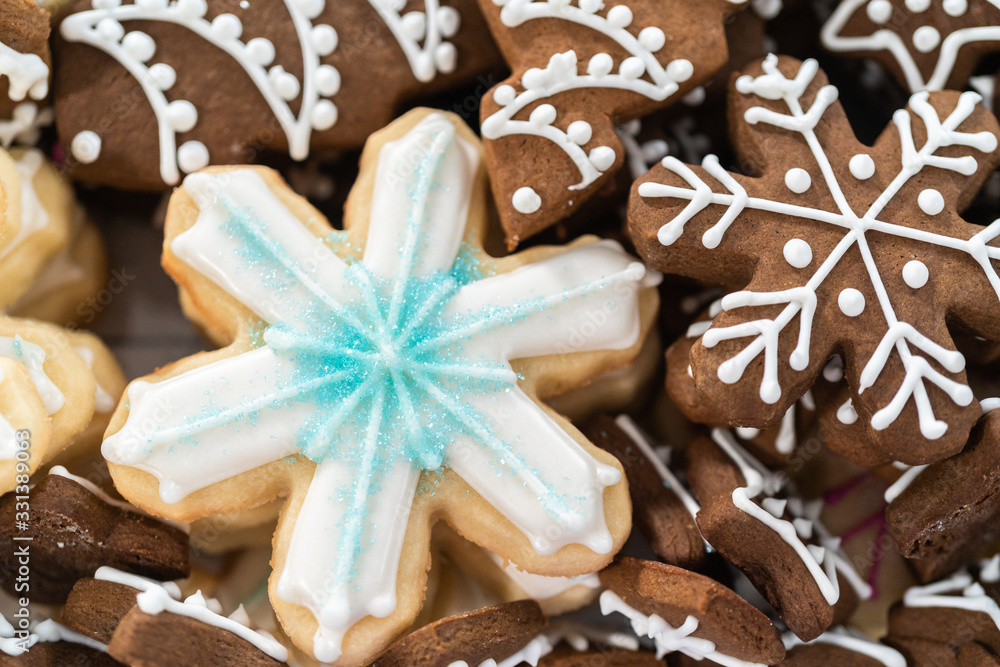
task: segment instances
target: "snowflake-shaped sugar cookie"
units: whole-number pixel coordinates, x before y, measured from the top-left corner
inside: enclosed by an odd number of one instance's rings
[[[876,58],[889,69],[910,92],[965,88],[971,74],[981,55],[1000,50],[1000,0],[842,0],[822,29],[821,37],[824,47],[835,52]]]
[[[723,19],[746,0],[608,0],[478,0],[514,75],[485,94],[480,114],[492,187],[510,247],[579,210],[593,194],[604,188],[625,163],[625,151],[613,124],[636,119],[670,104],[712,76],[725,63],[727,53]]]
[[[458,119],[417,109],[372,138],[362,159],[361,174],[346,206],[346,233],[333,232],[319,214],[265,169],[211,170],[190,176],[172,200],[167,219],[164,264],[181,286],[189,313],[218,338],[234,341],[221,351],[189,358],[131,385],[103,446],[118,487],[130,500],[157,513],[185,521],[219,511],[236,511],[288,496],[276,533],[270,595],[282,624],[295,643],[322,661],[345,665],[364,664],[413,621],[422,601],[432,523],[443,518],[461,534],[529,572],[568,577],[595,571],[608,563],[629,533],[628,494],[617,462],[589,443],[563,419],[540,405],[537,396],[566,389],[635,358],[650,325],[658,277],[610,241],[582,242],[566,250],[542,248],[501,260],[488,260],[479,247],[485,221],[485,186],[477,140]]]
[[[972,93],[917,93],[872,148],[855,140],[836,95],[815,62],[769,57],[735,80],[730,100],[737,149],[757,177],[727,173],[711,155],[697,168],[667,157],[634,187],[630,204],[630,228],[637,247],[653,266],[738,289],[722,299],[722,311],[691,350],[694,382],[707,406],[733,425],[762,428],[776,425],[791,405],[811,387],[833,354],[841,353],[853,408],[865,423],[870,448],[891,459],[919,465],[959,452],[981,412],[965,380],[963,355],[955,350],[948,327],[951,320],[992,341],[1000,337],[1000,250],[993,239],[1000,233],[1000,221],[985,228],[965,222],[958,214],[997,163],[997,122]]]

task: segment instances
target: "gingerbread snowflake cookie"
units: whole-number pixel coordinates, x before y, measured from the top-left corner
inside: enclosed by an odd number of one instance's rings
[[[997,163],[997,122],[972,93],[917,93],[872,148],[856,141],[836,96],[815,62],[770,56],[734,81],[730,104],[737,148],[754,176],[728,173],[712,155],[696,168],[669,157],[636,184],[630,201],[629,228],[639,251],[653,267],[721,284],[733,292],[722,299],[722,310],[691,350],[692,375],[703,402],[730,424],[758,428],[773,427],[816,380],[833,354],[841,353],[854,411],[865,425],[867,445],[882,455],[914,465],[938,460],[961,450],[981,412],[965,379],[965,360],[952,343],[947,321],[953,320],[986,339],[1000,337],[1000,278],[997,273],[999,222],[985,228],[965,222],[958,214]]]
[[[1000,50],[1000,4],[992,0],[842,0],[822,29],[821,37],[824,47],[834,52],[876,59],[891,71],[902,84],[912,92],[924,90],[964,89],[981,55]]]
[[[167,217],[164,265],[180,284],[187,312],[217,339],[232,342],[221,351],[190,357],[131,385],[102,446],[119,490],[133,502],[159,515],[187,521],[215,512],[241,511],[287,496],[275,536],[269,595],[286,632],[297,645],[321,661],[351,666],[368,661],[413,622],[422,602],[431,523],[441,517],[467,538],[532,573],[563,577],[593,572],[609,562],[630,531],[628,492],[617,460],[590,444],[567,421],[540,405],[539,398],[582,383],[634,359],[651,327],[659,278],[613,242],[586,239],[567,249],[541,248],[494,261],[480,250],[486,219],[486,187],[476,137],[455,117],[419,108],[394,123],[370,140],[345,214],[346,233],[335,233],[313,208],[289,190],[273,172],[258,168],[214,169],[190,176],[173,197]]]
[[[359,148],[371,133],[389,123],[401,101],[458,85],[493,67],[499,59],[473,0],[448,0],[430,3],[383,0],[300,1],[239,3],[234,0],[190,0],[123,3],[119,0],[80,0],[60,24],[54,85],[56,117],[60,138],[70,154],[73,177],[128,189],[160,190],[179,183],[183,175],[209,165],[258,162],[262,152],[279,151],[303,161],[312,150]]]
[[[51,111],[41,105],[48,96],[51,64],[48,40],[50,30],[48,13],[31,0],[1,0],[0,5],[0,146],[7,147],[14,143],[30,144],[37,141],[39,127],[51,122]]]
[[[574,0],[551,2],[544,0],[479,0],[491,29],[514,74],[485,95],[480,114],[492,187],[510,247],[578,210],[594,194],[607,185],[626,159],[613,123],[637,118],[671,103],[709,77],[727,61],[722,19],[744,3],[740,0]]]

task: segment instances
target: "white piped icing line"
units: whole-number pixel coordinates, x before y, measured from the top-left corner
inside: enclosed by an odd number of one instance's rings
[[[678,652],[700,661],[706,659],[724,667],[763,667],[762,663],[757,663],[741,660],[717,651],[714,642],[693,636],[699,624],[695,617],[689,615],[681,626],[676,628],[657,615],[648,616],[630,606],[611,590],[605,590],[600,597],[600,611],[605,616],[618,612],[628,618],[634,631],[638,636],[652,639],[655,645],[657,658],[661,659],[669,653]]]
[[[615,5],[602,15],[603,4],[598,0],[571,0],[552,2],[545,0],[494,0],[502,8],[500,16],[504,25],[512,29],[534,19],[561,19],[591,29],[616,43],[630,55],[619,64],[616,73],[614,59],[608,53],[596,53],[586,64],[586,73],[581,74],[578,55],[575,51],[553,54],[545,68],[533,68],[526,71],[520,81],[522,92],[507,84],[499,86],[493,93],[494,100],[501,108],[482,121],[483,138],[495,140],[508,136],[527,135],[545,138],[560,147],[573,162],[580,174],[580,181],[568,188],[573,191],[586,188],[612,167],[617,157],[613,148],[597,145],[588,152],[582,148],[592,139],[592,128],[584,121],[576,121],[563,130],[553,124],[558,117],[555,107],[546,103],[535,107],[527,120],[514,119],[520,112],[538,102],[568,91],[589,88],[611,88],[635,93],[656,101],[664,101],[679,90],[679,85],[693,75],[693,65],[685,59],[677,59],[664,66],[655,56],[667,43],[661,28],[645,27],[636,36],[628,30],[633,18],[631,10],[626,5]]]
[[[193,492],[274,461],[299,454],[317,463],[272,593],[285,602],[306,607],[319,621],[312,652],[321,662],[337,659],[345,633],[364,616],[386,617],[395,610],[396,579],[410,507],[422,471],[448,466],[523,533],[539,554],[552,554],[566,544],[580,544],[602,554],[614,546],[605,518],[603,489],[621,481],[620,471],[593,458],[518,386],[509,360],[558,353],[629,348],[640,339],[639,291],[661,280],[613,242],[599,241],[490,278],[465,268],[463,245],[479,149],[461,138],[445,115],[430,114],[404,136],[381,147],[363,260],[349,266],[295,217],[252,169],[188,176],[184,186],[201,210],[195,223],[170,243],[176,257],[256,313],[267,326],[257,348],[155,383],[137,381],[128,387],[129,415],[121,430],[105,439],[102,451],[108,460],[147,471],[158,479],[161,499],[174,504]],[[444,417],[441,443],[419,426],[420,409]],[[179,409],[151,430],[144,425],[163,400]],[[590,326],[594,306],[608,315],[601,327]],[[350,349],[324,346],[339,339],[354,341]],[[406,296],[428,282],[432,293]],[[411,166],[401,179],[400,164]]]
[[[906,658],[900,653],[891,647],[876,641],[855,630],[840,626],[828,630],[815,639],[805,643],[791,632],[783,632],[782,639],[786,649],[790,651],[797,646],[806,645],[825,644],[849,650],[877,661],[886,667],[907,667]]]
[[[884,499],[886,503],[891,503],[909,487],[913,482],[929,465],[922,465],[912,466],[899,462],[894,462],[892,465],[903,472],[893,484],[888,487],[884,493]]]
[[[434,79],[438,72],[450,73],[455,70],[457,62],[457,50],[448,40],[458,33],[461,23],[460,13],[452,7],[441,5],[440,0],[430,0],[424,3],[424,11],[412,11],[401,16],[399,12],[407,3],[396,0],[369,0],[391,31],[406,55],[415,78],[424,84]]]
[[[729,431],[717,428],[712,430],[712,439],[735,464],[746,482],[746,486],[735,489],[731,496],[736,507],[765,524],[794,550],[808,570],[828,604],[835,605],[840,597],[839,574],[844,577],[861,599],[868,599],[872,593],[871,587],[864,582],[841,550],[839,538],[832,538],[818,519],[823,502],[804,503],[797,497],[779,499],[774,496],[781,491],[788,479],[772,473],[740,446]],[[790,521],[782,518],[786,510],[794,518]],[[820,544],[806,544],[811,538]]]
[[[0,41],[0,77],[6,76],[8,80],[8,96],[11,101],[20,102],[29,98],[40,102],[48,95],[49,85],[49,68],[39,55],[28,53],[21,53]]]
[[[289,651],[266,632],[253,630],[239,621],[246,619],[246,613],[240,608],[229,617],[222,615],[219,603],[213,599],[206,600],[199,591],[183,600],[178,586],[172,582],[161,582],[122,572],[103,565],[94,575],[95,579],[112,582],[139,590],[136,599],[137,605],[145,614],[156,615],[165,612],[194,619],[207,625],[227,631],[250,643],[267,655],[280,662],[288,661]]]
[[[987,615],[996,627],[1000,630],[1000,607],[994,599],[987,594],[982,584],[994,584],[1000,581],[1000,553],[988,559],[981,560],[978,564],[978,577],[974,577],[968,569],[963,569],[949,578],[924,586],[913,586],[905,592],[903,598],[903,605],[912,608],[951,608],[983,613]]]
[[[939,389],[958,406],[968,406],[973,400],[971,388],[940,373],[930,361],[955,374],[965,368],[965,356],[928,338],[913,324],[900,320],[888,294],[865,235],[874,232],[951,249],[976,261],[1000,299],[1000,277],[991,262],[1000,259],[1000,248],[988,245],[1000,232],[1000,219],[967,240],[878,220],[879,214],[910,180],[929,167],[970,175],[978,166],[971,153],[954,158],[935,155],[941,147],[962,146],[985,153],[997,150],[997,138],[989,132],[969,133],[956,129],[971,116],[980,97],[975,93],[963,93],[953,111],[943,120],[929,103],[927,92],[913,95],[909,106],[928,130],[924,145],[916,147],[910,112],[901,109],[893,115],[901,140],[901,166],[885,190],[861,216],[853,211],[815,130],[839,92],[829,84],[818,91],[810,109],[802,109],[801,99],[819,70],[815,60],[805,60],[793,80],[780,73],[777,56],[769,55],[763,63],[764,74],[757,77],[742,76],[736,83],[737,93],[782,101],[790,113],[780,113],[760,106],[747,109],[744,120],[751,125],[764,124],[801,135],[810,148],[838,210],[829,211],[753,197],[710,155],[701,166],[729,192],[717,193],[687,166],[671,156],[662,161],[663,166],[686,181],[688,188],[647,181],[639,186],[638,195],[648,198],[673,198],[691,201],[680,214],[659,229],[659,242],[670,246],[683,234],[686,223],[710,205],[726,207],[725,213],[702,237],[704,248],[714,249],[744,210],[765,211],[833,226],[844,231],[843,240],[820,263],[804,285],[773,292],[739,291],[723,298],[724,310],[763,306],[786,305],[778,316],[707,330],[702,339],[703,346],[712,347],[724,341],[750,337],[754,338],[742,351],[719,366],[718,378],[727,385],[738,382],[751,362],[763,353],[764,369],[759,392],[762,401],[771,405],[780,399],[778,344],[781,333],[796,317],[800,323],[797,343],[787,362],[791,369],[801,371],[809,367],[809,350],[818,289],[851,248],[859,248],[887,331],[858,378],[859,394],[879,381],[892,353],[898,354],[906,375],[892,400],[873,414],[870,427],[882,431],[893,424],[911,398],[916,405],[921,434],[930,441],[942,437],[949,426],[936,417],[927,384]],[[795,267],[804,260],[804,251],[786,252],[786,259]],[[937,209],[938,199],[932,192],[923,198],[930,211]],[[848,312],[856,311],[861,302],[855,296],[848,300]]]
[[[71,630],[51,619],[44,620],[33,625],[26,635],[18,636],[10,622],[0,613],[0,653],[16,657],[25,653],[38,643],[59,642],[67,642],[84,646],[105,653],[107,652],[107,646],[91,638]]]
[[[517,565],[512,562],[504,563],[503,559],[495,553],[487,551],[488,556],[498,567],[502,568],[507,577],[528,596],[536,600],[545,600],[556,596],[578,586],[594,589],[601,588],[600,580],[596,573],[586,574],[574,577],[556,577],[533,574],[519,569]]]
[[[908,11],[918,14],[926,9],[917,7],[895,8],[886,0],[842,0],[823,27],[821,33],[821,41],[826,48],[835,52],[869,52],[888,51],[893,56],[903,73],[905,81],[911,92],[926,90],[941,90],[945,88],[953,70],[960,52],[966,45],[978,42],[1000,42],[1000,25],[982,25],[956,29],[942,38],[940,32],[932,26],[924,25],[915,30],[912,37],[912,47],[922,54],[938,49],[938,55],[932,73],[925,79],[910,48],[901,35],[887,28],[880,28],[869,35],[849,36],[843,34],[844,28],[857,12],[866,11],[870,19],[877,24],[888,24],[894,11]],[[945,0],[944,9],[953,17],[963,16],[968,4]],[[999,0],[983,0],[996,9],[1000,10]]]

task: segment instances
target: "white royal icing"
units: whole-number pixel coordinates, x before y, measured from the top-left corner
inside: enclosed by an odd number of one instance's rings
[[[763,353],[764,367],[759,393],[763,402],[775,404],[783,392],[778,380],[778,343],[781,333],[796,317],[799,321],[798,341],[787,362],[793,371],[808,368],[813,319],[817,306],[817,290],[850,249],[858,247],[887,329],[879,345],[867,361],[858,379],[859,394],[879,380],[893,352],[900,358],[906,375],[893,399],[871,416],[871,427],[881,431],[894,423],[911,397],[916,405],[922,436],[931,440],[942,437],[949,425],[936,418],[927,385],[932,384],[959,406],[968,406],[973,399],[971,388],[938,372],[931,360],[953,374],[964,370],[966,358],[921,334],[916,325],[900,320],[876,265],[865,234],[872,232],[927,243],[963,253],[977,262],[1000,299],[1000,277],[991,262],[1000,259],[1000,248],[988,245],[1000,232],[1000,219],[967,240],[878,220],[879,214],[910,180],[929,167],[970,175],[978,166],[972,154],[950,157],[935,155],[944,146],[963,146],[985,153],[997,149],[997,138],[989,132],[969,133],[956,129],[973,114],[979,95],[965,92],[947,118],[941,119],[928,101],[928,93],[919,93],[910,98],[910,111],[900,110],[893,116],[901,140],[901,165],[883,192],[861,216],[853,211],[815,130],[827,108],[837,100],[838,90],[829,84],[818,90],[811,108],[804,110],[800,101],[819,70],[815,60],[806,60],[793,80],[780,73],[776,56],[770,55],[763,64],[764,74],[757,77],[742,76],[736,83],[737,93],[781,101],[788,107],[788,114],[757,106],[746,110],[745,121],[750,125],[762,124],[803,135],[838,209],[829,211],[753,197],[721,166],[716,156],[708,156],[701,166],[729,192],[717,193],[687,166],[669,156],[661,164],[687,182],[688,188],[653,182],[641,183],[637,193],[645,198],[673,198],[691,201],[682,212],[658,231],[660,243],[671,246],[683,233],[685,224],[710,205],[726,207],[726,212],[702,237],[704,247],[714,249],[744,210],[757,210],[825,224],[844,230],[843,240],[820,263],[804,285],[773,292],[739,291],[723,298],[723,309],[785,305],[778,316],[707,330],[701,341],[710,348],[724,341],[752,337],[752,342],[718,368],[718,378],[727,385],[738,382],[751,362]],[[911,124],[911,113],[922,119],[927,135],[922,146],[917,148]],[[920,206],[931,213],[944,204],[939,193],[927,190]],[[804,261],[804,251],[786,251],[786,260],[796,267]],[[861,302],[854,294],[848,301],[848,312],[856,311]],[[858,162],[855,175],[868,173]]]
[[[146,614],[155,615],[165,612],[194,619],[207,625],[227,631],[250,643],[263,652],[279,662],[287,662],[289,655],[288,650],[267,633],[253,630],[239,621],[247,617],[240,607],[231,617],[223,616],[218,602],[213,599],[205,600],[200,591],[182,600],[179,587],[174,582],[160,582],[120,571],[103,565],[95,573],[94,578],[130,587],[139,591],[136,597],[137,606]]]
[[[905,592],[903,598],[903,605],[912,608],[951,608],[983,613],[987,615],[996,627],[1000,630],[1000,607],[994,599],[988,595],[983,587],[982,583],[995,584],[1000,578],[1000,554],[978,562],[979,572],[978,581],[966,568],[948,578],[925,586],[913,586]]]
[[[508,360],[556,353],[629,348],[639,337],[638,291],[660,281],[613,242],[597,242],[503,274],[465,282],[441,308],[443,322],[459,322],[455,329],[410,343],[403,333],[426,330],[420,309],[435,307],[432,298],[414,304],[401,302],[410,286],[458,267],[479,151],[457,135],[449,119],[432,113],[401,139],[383,145],[377,164],[368,238],[361,263],[349,266],[294,217],[253,170],[188,176],[184,186],[201,210],[195,224],[172,241],[171,250],[178,258],[256,313],[267,325],[262,346],[153,384],[135,381],[128,390],[129,415],[122,429],[105,440],[102,451],[110,461],[146,470],[160,481],[160,496],[171,504],[209,485],[294,454],[317,453],[319,461],[296,523],[276,589],[281,600],[308,608],[320,623],[312,650],[320,661],[336,660],[345,632],[364,616],[386,617],[395,609],[396,576],[409,509],[422,469],[403,452],[379,446],[390,379],[405,371],[420,390],[404,398],[412,408],[387,415],[388,430],[419,449],[428,441],[411,410],[426,405],[453,419],[454,437],[430,469],[445,463],[524,533],[538,553],[549,554],[568,544],[581,544],[605,554],[613,545],[604,517],[602,489],[621,480],[620,471],[591,457],[518,386]],[[372,330],[360,321],[374,314],[398,320],[384,330],[402,333],[392,340],[374,330],[373,369],[348,398],[323,410],[310,392],[358,374],[324,365],[300,369],[281,351],[296,343],[295,332],[334,326],[345,335]],[[450,373],[502,383],[499,391],[442,392]],[[436,350],[454,357],[460,359],[482,359],[496,364],[451,365],[409,361],[415,350]],[[347,462],[342,440],[358,460]],[[321,419],[324,428],[302,432]]]
[[[49,68],[39,55],[28,53],[21,53],[0,41],[0,77],[6,76],[8,80],[8,98],[15,102],[23,101],[29,97],[34,100],[43,100],[48,94]]]
[[[610,632],[573,623],[561,622],[551,625],[516,652],[498,662],[494,659],[488,659],[480,663],[476,667],[517,667],[525,663],[534,666],[544,657],[552,652],[563,641],[578,652],[587,651],[592,642],[596,642],[614,648],[635,651],[639,649],[638,640],[633,636],[620,632]],[[460,660],[449,663],[448,667],[470,667],[466,661]]]
[[[5,258],[21,247],[28,238],[46,227],[51,220],[48,212],[40,200],[34,186],[34,179],[45,159],[43,154],[39,151],[32,149],[25,152],[16,159],[15,166],[19,176],[20,184],[20,199],[21,211],[20,226],[15,237],[0,250],[0,259]]]
[[[882,25],[888,24],[894,11],[925,12],[930,4],[929,0],[906,3],[906,10],[899,8],[895,10],[889,0],[842,0],[821,30],[821,40],[826,48],[835,52],[869,52],[888,51],[895,59],[911,92],[926,90],[943,90],[954,68],[960,52],[966,45],[986,41],[1000,41],[1000,26],[983,25],[957,29],[942,38],[940,32],[931,25],[924,25],[916,29],[912,36],[913,48],[922,54],[939,49],[932,73],[925,79],[912,53],[901,35],[888,28],[881,28],[868,35],[848,36],[843,34],[844,27],[862,7],[874,23]],[[967,10],[967,0],[944,0],[943,7],[948,14],[954,17],[962,16]],[[984,0],[999,10],[999,0]]]
[[[558,577],[537,575],[521,570],[512,561],[505,564],[503,558],[490,551],[486,552],[490,558],[497,566],[502,568],[507,577],[528,596],[536,600],[545,600],[556,596],[578,586],[595,589],[600,587],[600,581],[596,573],[587,574],[574,577]]]
[[[873,591],[862,579],[839,548],[840,540],[831,537],[817,520],[819,505],[811,510],[797,498],[779,499],[773,497],[784,487],[785,480],[769,471],[741,447],[727,430],[717,428],[712,430],[712,439],[736,465],[747,486],[736,488],[731,495],[735,506],[763,523],[776,533],[780,539],[793,548],[808,570],[828,604],[833,605],[840,599],[839,574],[845,578],[861,599],[868,599]],[[786,510],[795,518],[791,521],[781,518]],[[805,543],[814,534],[819,545]],[[761,505],[754,501],[762,496]]]
[[[845,627],[838,626],[828,630],[818,637],[808,642],[801,641],[794,633],[786,632],[781,636],[787,651],[801,645],[825,644],[846,649],[865,656],[877,661],[886,667],[906,667],[907,663],[905,657],[895,649],[879,642],[874,641],[861,633]]]
[[[602,16],[603,3],[592,0],[550,2],[543,0],[494,0],[501,8],[500,19],[507,28],[515,28],[529,21],[545,19],[560,19],[588,28],[615,42],[630,55],[618,65],[618,73],[613,73],[615,64],[609,53],[596,53],[588,62],[585,75],[579,73],[578,55],[573,51],[554,54],[544,69],[533,68],[526,71],[520,81],[521,93],[505,83],[494,90],[493,98],[501,108],[483,121],[482,132],[485,139],[496,140],[506,136],[523,135],[542,137],[559,146],[574,163],[580,174],[580,181],[568,189],[576,190],[588,187],[614,164],[617,155],[610,146],[596,146],[588,152],[582,147],[591,141],[592,129],[584,120],[571,123],[565,131],[554,125],[557,115],[555,107],[550,104],[541,104],[534,109],[527,120],[515,120],[516,115],[538,102],[568,91],[589,88],[612,88],[636,93],[656,101],[663,101],[678,91],[680,84],[693,75],[693,65],[685,59],[672,60],[664,67],[655,55],[664,48],[667,39],[660,27],[645,27],[636,36],[628,30],[633,18],[631,10],[625,5],[614,5]]]
[[[14,360],[25,368],[42,402],[47,414],[51,415],[60,410],[65,403],[66,397],[47,375],[44,369],[44,365],[47,355],[41,346],[25,340],[15,333],[15,337],[0,337],[0,356]],[[12,460],[18,451],[14,428],[4,416],[0,414],[0,460]],[[4,381],[2,375],[0,375],[0,382]]]
[[[633,629],[638,636],[653,639],[658,660],[670,653],[679,652],[698,661],[708,660],[723,667],[763,667],[762,663],[756,663],[735,658],[717,651],[715,643],[709,640],[693,636],[699,625],[698,620],[692,616],[688,616],[683,624],[676,628],[657,615],[648,616],[630,606],[612,591],[606,590],[601,594],[600,601],[601,613],[606,616],[615,613],[620,613],[628,618]]]

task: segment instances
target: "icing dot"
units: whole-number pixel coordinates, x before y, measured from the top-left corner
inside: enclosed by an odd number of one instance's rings
[[[251,40],[246,44],[246,55],[252,61],[260,65],[265,66],[269,65],[274,60],[275,54],[275,48],[272,42],[265,38],[258,37]]]
[[[132,31],[126,35],[122,41],[122,47],[128,54],[137,60],[144,63],[154,56],[156,49],[156,45],[153,39],[146,33],[139,31]]]
[[[538,127],[543,127],[549,125],[556,120],[557,111],[553,105],[549,104],[542,104],[532,111],[529,117],[529,121],[534,125]]]
[[[493,94],[493,98],[496,103],[502,106],[506,106],[512,103],[516,97],[516,91],[512,86],[505,84],[496,88]]]
[[[944,209],[944,202],[943,197],[940,192],[934,189],[924,189],[918,196],[918,205],[923,212],[928,215],[937,215]]]
[[[792,266],[796,268],[803,268],[809,265],[812,260],[812,250],[808,243],[801,239],[795,238],[788,241],[783,248],[783,254],[787,262]]]
[[[438,45],[434,52],[434,59],[436,67],[440,72],[449,73],[454,71],[457,63],[457,50],[455,46],[447,41]]]
[[[785,183],[789,190],[797,194],[801,194],[807,191],[811,185],[811,177],[804,169],[798,168],[792,168],[787,171],[785,175]]]
[[[605,76],[611,72],[613,68],[614,62],[610,55],[603,53],[598,53],[592,57],[588,63],[587,73],[593,76],[598,77]]]
[[[838,295],[838,304],[842,312],[849,317],[856,317],[863,312],[865,305],[865,299],[863,294],[858,290],[854,288],[846,288]]]
[[[604,146],[599,146],[590,151],[588,158],[595,168],[603,172],[609,169],[614,163],[616,156],[612,148]]]
[[[887,22],[891,16],[892,12],[892,4],[887,0],[872,0],[867,6],[866,10],[869,18],[872,22],[879,24],[883,24]]]
[[[855,423],[858,419],[858,415],[852,405],[851,399],[849,399],[839,407],[836,414],[838,421],[844,424],[849,425]]]
[[[339,92],[341,82],[341,78],[339,72],[335,67],[328,65],[320,65],[316,71],[316,82],[318,91],[325,96],[332,96]]]
[[[338,112],[336,106],[328,100],[318,100],[315,104],[310,115],[310,119],[312,127],[317,130],[322,131],[329,129],[335,125],[338,117]]]
[[[457,10],[449,6],[440,6],[436,15],[436,25],[444,38],[452,38],[457,34],[461,24],[460,15]]]
[[[867,154],[856,154],[849,160],[849,169],[851,174],[859,180],[866,180],[872,177],[875,172],[875,165],[873,159]]]
[[[296,0],[296,4],[306,15],[310,19],[314,19],[322,13],[325,5],[325,0]]]
[[[206,0],[178,0],[176,4],[176,11],[187,18],[201,18],[207,13],[207,5]]]
[[[197,110],[191,102],[184,100],[176,100],[167,105],[166,112],[166,117],[171,128],[177,132],[186,132],[191,130],[196,125],[198,118]]]
[[[176,81],[176,72],[171,66],[164,63],[158,63],[153,65],[149,69],[149,74],[153,80],[160,89],[165,91],[170,89]]]
[[[77,134],[73,139],[71,143],[71,153],[75,159],[84,164],[90,164],[94,162],[99,158],[102,146],[102,140],[94,131],[86,130]]]
[[[668,64],[666,71],[669,78],[676,82],[680,82],[687,81],[693,74],[694,69],[692,63],[685,59],[677,59]]]
[[[401,22],[402,32],[409,38],[416,41],[420,40],[425,36],[426,30],[426,18],[424,12],[412,11],[403,16]]]
[[[280,97],[286,100],[291,100],[298,96],[300,89],[300,85],[298,79],[293,75],[287,72],[280,66],[276,66],[269,71],[269,77],[273,87]]]
[[[241,36],[243,28],[242,23],[239,18],[232,14],[225,13],[214,18],[211,25],[212,31],[217,38],[224,40],[230,40],[237,39]]]
[[[602,6],[602,0],[580,0],[579,4],[581,9],[586,12],[592,14],[597,12]]]
[[[317,52],[321,56],[328,56],[335,50],[338,42],[338,36],[336,31],[331,25],[322,24],[314,27],[310,34],[310,38],[313,45]]]
[[[908,10],[915,13],[923,12],[930,8],[931,0],[905,0],[905,4]]]
[[[944,0],[943,5],[945,12],[954,17],[962,16],[967,12],[968,8],[967,0]]]
[[[523,73],[521,83],[525,89],[532,90],[542,89],[546,87],[548,80],[548,76],[546,72],[538,68],[530,68]]]
[[[526,215],[532,214],[538,211],[541,207],[542,202],[541,198],[533,188],[529,187],[521,187],[512,195],[512,204],[515,210]]]
[[[637,79],[645,73],[646,69],[645,63],[638,57],[628,57],[621,64],[619,70],[622,76],[627,79]]]
[[[918,289],[922,287],[927,283],[929,276],[929,272],[927,266],[922,262],[918,260],[911,260],[903,267],[902,276],[906,284],[913,289]]]
[[[626,5],[618,5],[613,7],[608,11],[606,19],[609,24],[615,28],[624,28],[631,24],[633,17],[632,11]]]
[[[580,120],[572,122],[567,129],[567,134],[572,141],[579,145],[583,145],[590,141],[592,137],[592,127],[588,122]]]
[[[640,46],[654,53],[662,49],[665,44],[665,35],[663,31],[656,27],[647,27],[640,32],[638,38]]]
[[[178,150],[177,158],[180,169],[187,173],[191,173],[208,166],[210,159],[207,147],[201,141],[188,141],[181,145]]]
[[[929,52],[936,48],[940,42],[940,34],[937,29],[932,26],[926,25],[919,28],[913,33],[913,43],[916,49],[925,53]]]
[[[110,41],[117,42],[124,38],[125,31],[122,25],[114,19],[110,18],[104,18],[98,22],[96,28],[99,35],[103,38]]]

